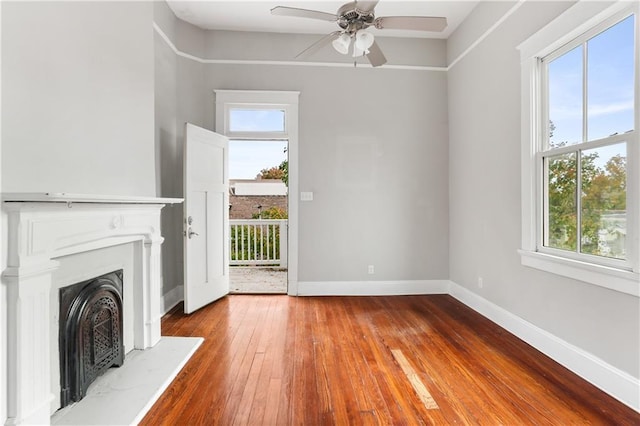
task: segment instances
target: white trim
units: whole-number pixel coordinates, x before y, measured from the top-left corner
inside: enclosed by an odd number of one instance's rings
[[[244,60],[222,59],[201,59],[202,63],[209,64],[253,65],[266,65],[289,66],[325,67],[344,68],[354,68],[354,63],[326,62],[287,61],[269,60]],[[384,64],[375,68],[380,69],[409,70],[416,71],[429,71],[444,72],[448,71],[448,67],[425,66]],[[357,63],[357,68],[373,68],[372,64],[362,63]]]
[[[586,32],[603,21],[632,6],[633,2],[621,0],[614,3],[587,1],[579,1],[544,27],[517,46],[521,56],[521,62],[533,57],[545,57],[560,47]],[[576,27],[577,21],[582,23]]]
[[[542,270],[566,277],[631,295],[640,297],[640,274],[632,272],[585,262],[538,252],[534,252],[526,250],[519,250],[522,265]]]
[[[243,104],[259,104],[276,105],[297,104],[299,100],[300,91],[264,90],[233,90],[215,89],[216,103]]]
[[[537,201],[538,184],[541,173],[538,169],[539,165],[536,161],[538,149],[537,143],[541,129],[536,125],[540,120],[541,111],[539,102],[533,103],[540,92],[540,62],[535,58],[531,58],[522,62],[521,67],[521,210],[522,218],[521,237],[523,250],[535,251],[537,244],[537,230],[538,218],[542,213],[542,208]]]
[[[340,68],[353,68],[354,64],[350,62],[349,63],[339,62],[317,62],[295,61],[265,60],[250,60],[228,59],[205,59],[179,50],[166,34],[162,30],[157,23],[153,22],[153,28],[161,37],[176,55],[204,64],[239,65],[260,65],[283,66],[329,67]],[[385,64],[375,68],[382,69],[404,70],[417,71],[426,71],[447,72],[449,67],[408,65],[401,65]],[[363,68],[373,68],[372,64],[362,63],[358,63],[356,67]]]
[[[183,202],[183,198],[167,198],[143,196],[124,196],[93,194],[59,193],[42,193],[38,192],[22,193],[12,193],[4,192],[0,194],[2,202],[34,202],[57,203],[80,203],[103,204],[179,204]]]
[[[179,54],[180,51],[177,48],[168,36],[160,27],[156,22],[152,23],[153,28],[158,35],[160,35],[160,36],[171,49],[174,53]]]
[[[163,295],[161,301],[161,309],[162,315],[165,315],[179,303],[184,300],[184,285],[179,285]]]
[[[297,121],[297,108],[300,92],[296,91],[234,90],[214,90],[216,97],[216,130],[231,139],[242,140],[287,140],[296,124],[289,121],[293,120]],[[283,131],[230,131],[230,111],[234,109],[275,109],[284,111],[285,121]]]
[[[479,37],[461,53],[461,54],[448,64],[447,71],[451,69],[461,60],[483,41],[487,37],[492,33],[509,17],[517,10],[523,5],[526,0],[518,0],[516,4],[510,8],[507,12],[490,27]]]
[[[396,281],[307,281],[298,283],[298,296],[369,296],[392,295],[417,295],[440,294],[447,294],[450,280],[400,280]]]
[[[598,265],[589,263],[586,254],[575,260],[569,259],[573,254],[562,259],[548,248],[538,246],[542,241],[542,223],[545,212],[539,199],[544,190],[541,156],[552,152],[542,150],[539,144],[542,139],[541,132],[547,131],[543,105],[545,93],[542,89],[541,74],[541,60],[579,37],[595,32],[626,14],[633,13],[640,18],[640,6],[627,1],[603,4],[594,2],[580,1],[518,46],[521,56],[521,217],[522,228],[520,256],[523,265],[640,297],[640,283],[638,276],[640,265],[638,243],[640,227],[638,215],[630,215],[627,230],[634,239],[628,244],[636,244],[628,249],[628,261],[617,269],[615,263],[606,259],[598,260]],[[637,166],[639,165],[637,129],[640,123],[636,122],[636,130],[632,133],[606,138],[607,144],[614,140],[626,140],[627,144],[629,163],[633,165],[629,170],[627,191],[628,195],[628,211],[637,213],[640,201],[640,189],[637,183]],[[592,147],[604,144],[603,140],[587,142],[584,146]],[[574,150],[570,147],[554,149],[553,154]],[[638,78],[636,74],[636,109],[640,103],[637,85]],[[636,73],[640,65],[636,56]]]
[[[449,294],[464,304],[497,324],[594,385],[636,411],[640,411],[640,380],[576,346],[569,343],[519,317],[463,287],[450,281]]]

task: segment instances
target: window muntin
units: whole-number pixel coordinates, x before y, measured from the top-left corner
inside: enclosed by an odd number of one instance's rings
[[[541,242],[537,249],[602,264],[628,268],[630,264],[627,260],[631,239],[627,237],[627,160],[628,142],[638,140],[634,124],[635,56],[634,15],[630,15],[595,35],[581,38],[542,58],[543,105],[544,131],[538,158],[542,165],[542,193]],[[621,140],[620,134],[630,135],[628,139]]]

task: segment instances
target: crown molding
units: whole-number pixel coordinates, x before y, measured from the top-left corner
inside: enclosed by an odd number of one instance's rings
[[[452,61],[451,61],[447,67],[447,71],[451,69],[460,61],[474,49],[492,33],[509,17],[524,4],[526,0],[518,0],[518,2],[513,6],[499,19],[480,36]]]
[[[341,68],[353,67],[354,65],[350,63],[328,62],[283,61],[255,60],[219,59],[208,59],[199,57],[179,50],[156,22],[153,22],[153,28],[174,52],[179,56],[204,64],[243,65],[261,65],[284,66],[332,67]],[[501,25],[507,19],[524,4],[528,0],[518,0],[508,11],[452,61],[446,67],[430,66],[398,65],[386,64],[376,68],[385,69],[439,72],[447,72],[465,57]],[[358,64],[357,67],[368,68],[374,68],[369,64]]]
[[[327,62],[284,61],[276,60],[250,60],[228,59],[208,59],[199,57],[179,50],[166,34],[162,30],[157,23],[153,22],[153,27],[156,32],[166,43],[176,55],[204,64],[239,65],[259,65],[282,66],[330,67],[339,68],[352,68],[355,66],[351,63]],[[447,67],[405,65],[400,65],[386,64],[376,68],[383,69],[440,72],[447,72]],[[357,64],[357,67],[366,68],[374,68],[369,64]]]

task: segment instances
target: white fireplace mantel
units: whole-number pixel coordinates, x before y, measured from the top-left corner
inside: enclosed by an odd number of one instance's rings
[[[155,345],[160,340],[161,272],[160,247],[163,241],[160,230],[160,211],[165,204],[181,203],[182,199],[123,197],[105,197],[74,194],[3,194],[2,210],[7,222],[7,266],[2,275],[2,284],[7,286],[8,318],[7,372],[8,376],[8,424],[48,424],[50,420],[51,385],[49,377],[51,372],[49,323],[52,317],[50,306],[53,273],[59,264],[56,258],[127,243],[137,243],[134,262],[136,271],[134,298],[135,315],[133,336],[135,349],[146,349]]]

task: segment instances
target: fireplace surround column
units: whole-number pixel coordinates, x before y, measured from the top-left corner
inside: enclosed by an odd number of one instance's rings
[[[15,383],[14,389],[8,391],[9,424],[40,424],[44,419],[48,424],[51,397],[50,388],[50,332],[48,324],[51,320],[50,303],[50,291],[51,275],[58,262],[47,262],[39,265],[32,265],[27,268],[14,267],[5,270],[4,277],[8,286],[8,313],[10,318],[8,334],[8,383]]]
[[[144,242],[142,252],[143,280],[149,280],[140,288],[144,293],[140,300],[141,303],[136,304],[136,312],[144,312],[144,322],[140,324],[144,328],[134,334],[134,344],[136,348],[145,349],[153,346],[160,340],[161,334],[161,317],[162,315],[160,301],[162,297],[161,290],[161,286],[154,285],[150,280],[154,277],[160,277],[162,273],[161,256],[161,245],[163,240],[161,237],[158,239],[150,239]]]

